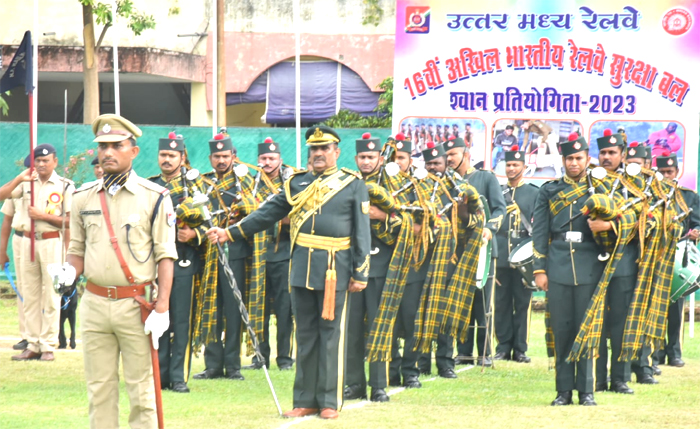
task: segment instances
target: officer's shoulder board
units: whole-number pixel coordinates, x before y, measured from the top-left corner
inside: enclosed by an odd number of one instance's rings
[[[559,183],[559,179],[554,179],[543,183],[540,188],[541,189],[543,189],[547,187],[550,187]]]
[[[71,185],[75,186],[75,182],[70,179],[65,177],[59,176],[62,181],[64,182],[66,187],[70,185]]]
[[[679,186],[679,189],[683,191],[686,191],[695,193],[697,192],[689,188],[683,186]]]
[[[138,183],[145,188],[157,193],[164,195],[168,195],[170,191],[166,188],[153,182],[148,179],[146,179],[139,177]]]
[[[86,182],[82,184],[79,188],[75,190],[74,194],[85,191],[94,187],[100,184],[101,180],[96,180],[94,181]]]
[[[150,181],[152,182],[155,182],[159,179],[160,175],[153,175],[155,176],[151,176],[146,179]]]
[[[532,183],[527,183],[526,181],[525,186],[528,186],[534,188],[534,190],[539,190],[539,187],[536,185]]]
[[[341,170],[342,171],[345,173],[352,175],[359,179],[362,179],[362,175],[358,172],[345,167],[342,167]]]

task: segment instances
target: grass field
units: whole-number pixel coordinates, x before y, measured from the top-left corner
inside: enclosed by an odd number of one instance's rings
[[[548,371],[543,335],[543,318],[541,313],[533,316],[530,339],[532,363],[528,365],[508,362],[499,363],[496,369],[458,367],[461,371],[457,381],[422,377],[423,388],[414,390],[390,389],[391,401],[385,404],[364,403],[359,401],[347,401],[339,421],[324,421],[319,419],[285,420],[278,417],[262,371],[244,371],[246,381],[190,381],[191,394],[163,393],[166,428],[276,428],[293,426],[300,428],[441,428],[445,427],[518,428],[699,428],[700,421],[700,338],[690,339],[686,331],[683,357],[687,365],[683,368],[661,367],[660,385],[652,386],[629,383],[636,393],[632,396],[609,393],[596,393],[597,407],[549,407],[549,403],[554,397],[554,372]],[[0,428],[83,428],[88,426],[86,393],[80,347],[75,351],[58,351],[54,363],[28,362],[11,362],[11,345],[17,341],[16,306],[14,301],[0,299]],[[293,371],[279,372],[274,364],[270,373],[284,411],[291,409]],[[120,398],[121,426],[127,428],[128,400],[122,386]],[[202,356],[193,361],[192,373],[203,370]],[[696,331],[700,334],[700,324],[696,324]]]

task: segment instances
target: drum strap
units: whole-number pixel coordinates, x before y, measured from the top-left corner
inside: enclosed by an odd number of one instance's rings
[[[530,234],[532,233],[532,225],[530,221],[527,217],[522,215],[522,212],[517,204],[513,198],[511,190],[513,189],[509,186],[506,186],[503,193],[505,201],[507,206],[516,205],[517,209],[521,213],[520,220],[522,225],[526,231]]]

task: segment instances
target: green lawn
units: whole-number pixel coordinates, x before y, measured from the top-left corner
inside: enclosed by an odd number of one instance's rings
[[[657,386],[629,385],[637,392],[632,396],[605,393],[595,395],[599,406],[594,408],[575,406],[556,408],[547,405],[554,397],[554,372],[548,371],[544,347],[542,314],[534,314],[531,331],[531,364],[499,363],[495,370],[475,368],[461,372],[457,380],[423,378],[423,389],[396,391],[388,404],[363,404],[358,401],[348,402],[338,421],[329,422],[314,418],[297,422],[279,419],[262,371],[244,371],[245,381],[190,381],[191,394],[186,395],[163,392],[166,428],[276,428],[296,422],[295,427],[374,428],[481,427],[508,428],[700,428],[700,387],[698,368],[700,364],[700,338],[690,339],[687,333],[684,351],[685,368],[664,367]],[[82,365],[82,354],[78,351],[58,351],[54,363],[28,362],[10,362],[11,347],[17,336],[15,301],[0,299],[0,428],[82,428],[88,426],[87,404]],[[291,408],[293,372],[279,372],[274,365],[270,373],[284,411]],[[128,399],[122,389],[120,401],[122,427],[127,427]],[[204,364],[201,356],[193,361],[193,372],[202,371]],[[700,337],[700,324],[696,324],[696,331]]]

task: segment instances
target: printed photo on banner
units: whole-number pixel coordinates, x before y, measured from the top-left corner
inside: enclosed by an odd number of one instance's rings
[[[491,168],[498,176],[505,176],[505,152],[512,150],[517,146],[518,150],[525,152],[526,171],[524,176],[542,178],[560,178],[563,173],[562,159],[558,149],[558,144],[567,140],[571,133],[582,134],[582,125],[577,121],[570,121],[543,119],[500,119],[494,125],[492,131],[492,139],[490,151]]]
[[[593,158],[598,157],[598,149],[596,139],[603,136],[607,128],[613,133],[620,133],[628,146],[633,142],[637,142],[637,145],[651,147],[652,166],[656,166],[656,157],[662,156],[666,153],[676,153],[681,176],[683,171],[683,166],[685,143],[685,126],[678,121],[599,121],[592,124],[590,132],[590,153]]]
[[[484,161],[485,157],[484,153],[486,138],[484,121],[474,118],[445,118],[423,117],[406,117],[400,123],[400,131],[410,139],[412,144],[413,157],[420,157],[428,142],[433,142],[438,145],[447,141],[453,136],[461,138],[472,148],[470,152],[472,159],[472,164]]]

